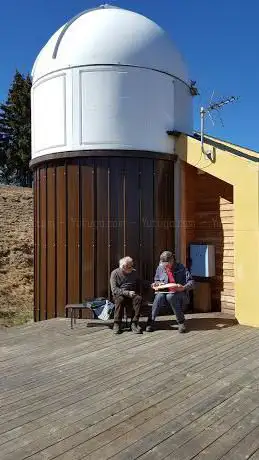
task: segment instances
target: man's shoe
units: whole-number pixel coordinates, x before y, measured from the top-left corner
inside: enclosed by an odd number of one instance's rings
[[[178,329],[179,333],[185,333],[186,332],[186,328],[184,323],[180,324],[179,323]]]
[[[148,320],[146,328],[146,332],[153,332],[155,329],[155,323],[154,325],[155,321],[153,320],[149,321]]]
[[[142,334],[142,330],[140,326],[136,323],[132,323],[131,328],[132,332],[136,334]]]
[[[114,323],[113,330],[113,334],[117,335],[121,333],[121,328],[119,323]]]

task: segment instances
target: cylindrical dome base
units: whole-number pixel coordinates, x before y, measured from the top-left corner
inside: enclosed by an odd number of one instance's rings
[[[35,234],[35,321],[42,320],[64,315],[64,308],[67,303],[80,303],[87,297],[110,296],[109,278],[111,270],[118,266],[119,259],[126,255],[133,257],[136,267],[141,278],[152,281],[160,252],[166,249],[174,249],[174,182],[173,177],[174,157],[167,155],[162,159],[153,155],[145,156],[138,152],[130,157],[121,152],[121,156],[104,153],[102,157],[97,151],[92,157],[82,156],[75,158],[56,159],[34,165]]]

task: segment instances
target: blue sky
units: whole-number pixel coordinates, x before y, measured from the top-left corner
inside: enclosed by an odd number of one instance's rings
[[[194,2],[190,0],[116,0],[109,3],[139,12],[149,17],[160,25],[168,32],[183,55],[188,65],[190,77],[197,82],[201,95],[195,98],[194,109],[195,129],[199,129],[199,105],[208,104],[214,90],[215,99],[225,96],[235,95],[240,97],[239,103],[227,106],[221,113],[224,127],[217,116],[214,127],[208,119],[206,123],[207,132],[214,136],[222,138],[241,145],[247,146],[255,150],[259,150],[259,93],[257,85],[259,81],[259,34],[258,30],[259,2],[255,0],[198,0]],[[1,60],[0,85],[0,101],[4,100],[16,68],[25,73],[29,72],[38,53],[52,34],[65,22],[80,11],[100,5],[106,1],[82,0],[3,0],[0,8],[1,14],[1,31],[0,50]]]

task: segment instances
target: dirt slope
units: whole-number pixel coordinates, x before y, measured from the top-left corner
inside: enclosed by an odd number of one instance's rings
[[[13,323],[20,323],[32,318],[33,304],[33,199],[32,190],[27,188],[0,186],[0,323],[10,324]]]

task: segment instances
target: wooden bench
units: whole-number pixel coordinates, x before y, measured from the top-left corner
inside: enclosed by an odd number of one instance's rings
[[[95,317],[93,310],[90,307],[90,306],[83,304],[67,304],[65,307],[65,312],[67,312],[67,316],[70,317],[71,323],[71,329],[73,329],[73,328],[76,323],[77,316],[79,316],[79,312],[85,310],[83,311],[87,311],[87,315],[88,319],[94,319]]]
[[[86,311],[87,313],[87,319],[95,319],[98,321],[100,321],[105,324],[106,322],[108,325],[108,322],[100,320],[98,320],[94,314],[94,313],[90,306],[86,304],[67,304],[65,307],[65,312],[67,312],[67,317],[70,318],[71,324],[71,329],[73,329],[75,324],[76,324],[76,320],[79,315],[79,312]],[[145,302],[143,306],[143,310],[146,312],[151,311],[152,303],[148,302]],[[126,312],[125,308],[124,315],[124,320],[126,324],[126,327],[128,327],[128,321]]]

